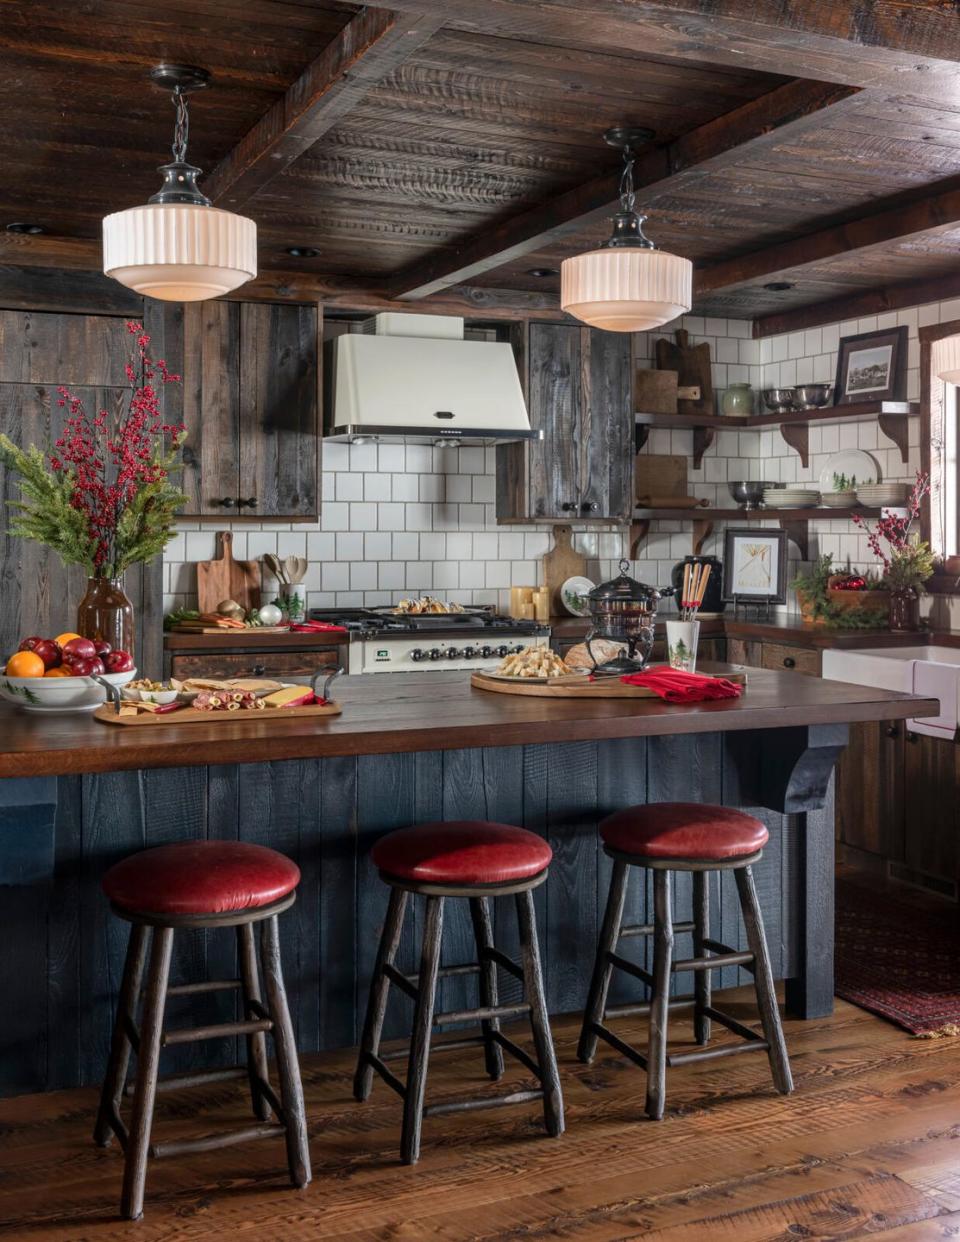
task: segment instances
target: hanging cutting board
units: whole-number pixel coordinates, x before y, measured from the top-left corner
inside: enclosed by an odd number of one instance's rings
[[[260,606],[260,591],[261,573],[259,561],[234,561],[232,550],[232,532],[219,532],[221,547],[221,559],[197,562],[198,610],[202,613],[215,612],[219,604],[227,600],[233,600],[247,611]]]
[[[554,547],[543,556],[543,584],[550,592],[551,616],[560,616],[567,615],[560,596],[560,589],[565,581],[571,577],[585,575],[586,565],[586,558],[574,550],[572,544],[572,527],[568,525],[557,525],[553,527]]]
[[[699,399],[678,399],[677,408],[681,415],[706,415],[713,416],[715,412],[709,344],[690,345],[688,332],[684,329],[676,329],[674,342],[664,337],[656,341],[656,359],[658,369],[678,372],[680,387],[700,387]]]
[[[650,454],[642,452],[635,457],[635,497],[638,504],[650,504],[649,499],[642,500],[653,496],[664,497],[688,498],[688,457],[681,455]]]

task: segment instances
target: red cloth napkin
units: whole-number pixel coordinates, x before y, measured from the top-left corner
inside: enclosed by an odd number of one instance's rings
[[[290,632],[307,633],[335,632],[340,633],[347,633],[346,627],[338,625],[316,621],[307,621],[300,623],[292,623],[289,627]]]
[[[664,666],[640,673],[624,675],[619,679],[625,684],[646,687],[666,701],[672,703],[691,703],[740,697],[742,690],[740,685],[725,679],[694,674]]]

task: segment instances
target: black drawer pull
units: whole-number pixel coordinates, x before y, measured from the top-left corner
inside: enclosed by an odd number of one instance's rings
[[[796,667],[796,658],[787,656],[783,660],[783,666],[786,668],[791,669]]]
[[[225,508],[232,508],[236,503],[233,497],[225,497],[213,503],[218,503]]]
[[[895,739],[900,736],[900,732],[898,726],[894,725],[891,725],[887,727],[885,731],[888,738]]]
[[[920,739],[918,734],[912,731],[907,731],[906,736],[906,741],[911,744],[915,744],[919,742]]]
[[[252,669],[252,675],[259,677],[266,675],[266,667],[262,664],[255,664]]]

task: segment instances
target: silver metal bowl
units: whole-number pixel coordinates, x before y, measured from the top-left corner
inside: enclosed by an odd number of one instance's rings
[[[762,390],[762,398],[767,409],[773,413],[783,413],[795,409],[795,390],[791,388],[770,388]]]
[[[756,509],[764,507],[764,490],[778,485],[767,481],[751,481],[732,481],[727,484],[731,497],[744,509]]]
[[[822,408],[829,403],[833,386],[831,383],[797,385],[794,389],[796,406],[800,409],[809,409]]]

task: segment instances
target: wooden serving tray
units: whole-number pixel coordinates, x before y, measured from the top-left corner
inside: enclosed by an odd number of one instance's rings
[[[471,674],[471,685],[482,690],[508,694],[552,698],[659,698],[650,688],[625,684],[616,677],[602,677],[592,682],[586,675],[573,675],[539,681],[531,679],[506,680],[480,672]],[[746,672],[740,670],[716,677],[744,686],[747,682]]]
[[[221,720],[239,723],[250,721],[270,721],[279,719],[333,716],[342,713],[342,705],[336,701],[323,705],[313,705],[296,707],[266,708],[257,711],[243,710],[237,712],[219,711],[204,711],[189,707],[170,712],[160,713],[138,710],[135,715],[118,715],[113,705],[108,703],[98,707],[93,714],[96,719],[108,724],[124,726],[160,726],[169,724],[214,723]]]

